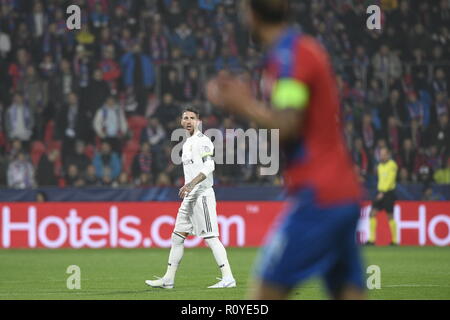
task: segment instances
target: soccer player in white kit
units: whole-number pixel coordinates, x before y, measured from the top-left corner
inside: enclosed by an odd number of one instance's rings
[[[145,283],[151,287],[169,289],[174,288],[175,275],[184,252],[184,240],[190,235],[202,237],[210,248],[221,271],[222,277],[219,282],[207,288],[225,288],[236,287],[236,282],[232,274],[225,249],[219,238],[219,233],[217,219],[215,194],[213,188],[213,173],[215,166],[213,159],[214,146],[210,139],[198,130],[199,121],[199,112],[193,108],[188,107],[183,112],[181,122],[182,127],[186,130],[189,136],[182,147],[182,158],[184,174],[186,184],[179,190],[179,195],[183,200],[178,212],[174,229],[171,240],[172,244],[168,261],[168,266],[165,276],[156,280],[146,280]]]

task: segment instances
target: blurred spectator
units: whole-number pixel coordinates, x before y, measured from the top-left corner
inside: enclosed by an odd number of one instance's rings
[[[161,124],[158,119],[154,117],[150,117],[147,123],[148,123],[146,127],[142,130],[140,140],[141,144],[145,142],[149,143],[152,148],[154,148],[158,149],[159,145],[164,142],[164,140],[166,137],[166,133],[163,126]]]
[[[2,32],[1,28],[0,31],[0,58],[5,59],[11,50],[11,41],[9,35],[6,33]]]
[[[68,102],[67,98],[70,93],[78,94],[78,81],[75,75],[72,73],[69,61],[64,58],[60,63],[59,68],[59,72],[55,73],[50,82],[50,90],[51,94],[50,96],[50,100],[57,113],[61,105]]]
[[[171,94],[177,103],[178,102],[182,100],[183,100],[183,90],[181,82],[179,78],[179,74],[177,70],[173,68],[170,68],[167,73],[167,78],[163,80],[162,86],[163,90],[163,94]]]
[[[67,169],[67,171],[65,177],[65,185],[70,187],[74,187],[80,184],[80,181],[79,181],[81,178],[79,172],[79,168],[74,164],[70,164]]]
[[[445,74],[442,68],[438,68],[435,72],[435,74],[434,79],[432,83],[433,89],[435,94],[442,93],[448,96],[450,92],[449,93],[449,88],[447,82],[445,78]]]
[[[445,200],[441,195],[435,192],[434,192],[433,188],[428,186],[428,187],[425,188],[421,200],[426,201],[440,201]]]
[[[95,168],[96,176],[101,179],[104,177],[109,175],[111,179],[115,179],[119,176],[121,169],[121,162],[119,157],[117,153],[112,151],[110,144],[104,141],[101,145],[100,152],[96,152],[93,160],[93,164]],[[104,173],[104,171],[107,167],[107,171],[108,170],[106,175]]]
[[[215,63],[215,67],[216,71],[219,71],[224,69],[236,71],[240,68],[240,64],[239,59],[235,56],[231,55],[230,49],[227,47],[222,47],[221,54],[216,58]]]
[[[436,94],[435,109],[434,111],[439,119],[442,115],[446,115],[448,116],[450,112],[450,100],[443,92],[439,92],[441,93]]]
[[[393,78],[395,79],[401,76],[402,69],[402,65],[400,60],[397,54],[391,51],[387,45],[382,45],[378,53],[375,54],[372,60],[374,70],[374,74],[377,79],[384,81],[388,78]]]
[[[118,81],[121,75],[121,70],[118,64],[115,60],[115,51],[113,45],[109,45],[104,48],[102,55],[102,59],[99,63],[99,67],[102,73],[103,80],[107,82],[109,86],[109,89],[112,94],[116,94],[118,89]],[[100,81],[99,77],[100,73],[94,73],[94,81]],[[96,85],[92,84],[91,83],[91,87]],[[101,92],[106,91],[102,88],[103,91],[99,91]],[[97,91],[92,90],[93,93]]]
[[[433,171],[435,171],[440,168],[441,168],[443,162],[442,159],[442,155],[440,155],[438,151],[438,147],[435,145],[431,145],[428,149],[426,163]]]
[[[136,95],[139,106],[139,111],[142,115],[143,113],[148,92],[153,86],[155,81],[154,66],[149,56],[143,53],[139,44],[135,44],[132,48],[134,50],[130,50],[122,56],[121,61],[122,75],[124,86],[133,88]]]
[[[177,47],[182,50],[183,55],[189,57],[193,57],[195,53],[196,45],[196,40],[193,34],[191,29],[185,23],[181,23],[174,31],[171,37],[171,44],[173,47]]]
[[[29,20],[29,30],[33,30],[33,34],[34,38],[38,38],[35,40],[37,40],[43,36],[45,29],[46,29],[49,22],[49,18],[44,10],[44,9],[43,5],[41,1],[36,1],[34,4],[32,13]]]
[[[400,150],[400,144],[402,137],[402,133],[396,118],[392,116],[388,118],[387,127],[387,136],[389,145],[390,145],[394,155],[398,154]]]
[[[188,70],[186,79],[184,80],[183,93],[183,101],[186,102],[193,102],[194,104],[200,100],[203,89],[199,79],[199,76],[198,69],[194,67],[190,67]]]
[[[22,141],[18,139],[15,139],[11,141],[11,144],[8,156],[8,160],[11,161],[13,161],[17,156],[20,152],[25,152],[24,147]]]
[[[436,183],[441,184],[450,184],[450,157],[447,159],[446,166],[438,170],[434,173],[434,179]]]
[[[180,5],[180,1],[178,0],[172,0],[168,2],[166,0],[166,7],[164,18],[165,25],[166,23],[170,30],[174,30],[178,25],[180,21],[183,21],[183,14],[182,9]]]
[[[408,96],[408,100],[407,107],[411,121],[417,122],[419,124],[423,124],[424,119],[425,115],[425,107],[423,103],[419,100],[418,99],[416,94],[411,92]]]
[[[150,55],[153,62],[158,65],[163,63],[168,62],[170,51],[169,40],[166,34],[163,30],[160,20],[156,20],[151,27],[151,31],[146,42],[148,43]]]
[[[409,184],[411,181],[410,175],[407,169],[403,167],[403,168],[400,169],[399,174],[398,181],[403,184]]]
[[[48,97],[47,88],[44,82],[40,78],[37,73],[35,68],[31,65],[26,68],[26,72],[25,74],[18,83],[18,90],[23,93],[24,99],[34,116],[35,122],[35,127],[38,139],[42,138],[43,134],[43,130],[44,122],[43,113],[47,106],[48,102]]]
[[[48,200],[48,198],[45,192],[41,191],[39,191],[36,193],[35,202],[42,203],[47,202]]]
[[[26,49],[22,48],[19,48],[16,53],[16,58],[10,65],[8,69],[8,74],[11,79],[12,85],[12,90],[15,91],[17,90],[19,81],[20,81],[25,74],[26,70],[26,69],[30,64],[30,56]]]
[[[112,186],[114,182],[114,180],[112,177],[112,171],[110,167],[105,167],[103,170],[100,182],[100,185],[106,187]]]
[[[71,165],[74,165],[79,169],[80,173],[84,174],[85,173],[87,168],[91,162],[90,158],[85,154],[85,143],[78,139],[74,145],[74,150],[71,150],[66,157],[64,163],[65,168],[67,168]]]
[[[174,103],[173,97],[170,93],[166,93],[163,97],[162,103],[158,108],[154,117],[158,118],[161,123],[165,128],[166,132],[171,132],[175,129],[179,127],[178,119],[181,115],[180,114],[181,110],[175,102]]]
[[[28,160],[23,152],[18,152],[16,159],[9,164],[7,173],[8,185],[9,188],[18,189],[22,189],[31,188],[35,186],[34,175],[34,171],[32,163]]]
[[[8,161],[8,157],[0,154],[0,187],[3,187],[7,186],[7,171],[9,163]]]
[[[411,139],[405,139],[402,147],[399,154],[399,158],[398,161],[399,167],[404,168],[409,172],[407,173],[412,173],[414,170],[416,163],[416,153],[413,146],[412,141]]]
[[[134,157],[132,165],[132,176],[134,179],[138,179],[141,175],[143,173],[151,174],[153,170],[152,169],[152,157],[150,144],[147,142],[145,142],[141,144],[141,149],[139,153]]]
[[[13,100],[13,104],[9,108],[6,115],[5,119],[6,131],[9,139],[16,139],[20,140],[24,142],[29,141],[32,135],[32,131],[34,126],[34,115],[28,105],[25,105],[23,98],[20,94],[15,94]]]
[[[367,92],[367,98],[366,100],[370,107],[376,109],[380,109],[383,104],[385,100],[384,90],[381,88],[380,83],[378,79],[372,79],[370,83],[370,86]]]
[[[91,164],[90,166],[89,164],[86,170],[86,173],[84,177],[85,185],[88,186],[98,186],[99,184],[99,180],[96,174],[96,170],[95,166]]]
[[[137,186],[142,187],[140,188],[151,187],[152,186],[151,181],[151,177],[150,173],[143,172],[139,175],[138,179]]]
[[[40,159],[38,165],[36,172],[36,181],[38,186],[58,186],[58,180],[56,172],[56,166],[55,162],[58,160],[59,154],[59,150],[52,150],[48,154],[43,154]]]
[[[353,146],[353,141],[355,140],[356,136],[356,134],[354,128],[353,121],[350,121],[350,120],[345,123],[344,131],[344,135],[346,142],[346,146],[350,151]]]
[[[92,80],[89,87],[89,93],[85,101],[87,108],[87,114],[90,120],[92,119],[95,113],[98,109],[102,107],[111,92],[110,87],[106,81],[105,81],[103,72],[99,69],[95,69]]]
[[[376,133],[372,123],[372,118],[370,114],[366,114],[363,116],[362,123],[362,135],[365,149],[372,150],[375,145],[376,135]]]
[[[369,158],[365,149],[364,148],[363,142],[361,138],[357,138],[354,142],[354,146],[352,154],[353,156],[353,160],[358,167],[358,172],[362,175],[360,176],[365,176],[369,171]]]
[[[47,80],[49,80],[55,75],[56,69],[56,65],[53,60],[53,58],[50,54],[46,54],[43,59],[38,68],[40,73],[45,81],[45,85],[48,89],[49,81]]]
[[[218,49],[219,45],[217,37],[213,28],[211,27],[206,27],[205,31],[200,30],[200,33],[197,35],[200,46],[199,50],[201,50],[203,55],[207,57],[208,60],[213,60],[216,56]],[[199,53],[199,51],[197,51],[197,60],[202,61],[202,57],[198,57]]]
[[[124,172],[121,172],[117,180],[113,184],[114,187],[119,188],[127,188],[132,187],[135,185],[130,182],[130,179],[127,173],[128,172],[122,171]]]
[[[75,146],[75,142],[79,139],[83,140],[86,139],[86,129],[88,122],[84,112],[81,108],[76,94],[70,93],[68,96],[67,103],[62,105],[58,113],[56,124],[56,136],[58,140],[62,140],[62,154],[63,162],[65,162],[67,157],[68,157],[74,153]]]
[[[171,181],[169,176],[164,172],[161,172],[158,176],[155,183],[155,186],[160,187],[167,187],[171,185]]]
[[[430,127],[430,143],[437,146],[439,154],[444,155],[450,151],[450,128],[449,117],[447,114],[443,114],[439,117],[437,126]]]
[[[200,9],[205,10],[209,12],[213,12],[216,6],[220,3],[221,3],[221,0],[198,0],[198,4]]]
[[[93,125],[96,133],[99,138],[108,140],[112,147],[115,152],[120,152],[121,148],[120,140],[126,135],[128,130],[128,126],[125,114],[122,108],[117,103],[114,97],[110,96],[107,99],[104,105],[99,109],[95,115]]]

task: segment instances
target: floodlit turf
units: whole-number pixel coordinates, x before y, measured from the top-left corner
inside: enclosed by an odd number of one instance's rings
[[[160,276],[164,273],[168,250],[156,249],[116,249],[94,250],[85,249],[75,250],[0,250],[0,299],[178,299],[228,299],[235,300],[244,298],[251,282],[249,277],[258,249],[244,248],[228,249],[229,258],[238,284],[238,288],[222,289],[207,289],[206,287],[214,283],[219,275],[213,256],[207,247],[197,249],[187,249],[177,276],[176,288],[172,290],[153,289],[146,286],[143,280],[152,279],[154,275]],[[450,248],[426,247],[368,247],[363,249],[366,265],[378,265],[381,269],[381,289],[368,291],[369,297],[375,299],[450,299]],[[318,280],[312,280],[294,291],[292,299],[324,299],[325,295]],[[66,270],[69,265],[78,265],[81,269],[81,290],[67,290],[66,285]]]

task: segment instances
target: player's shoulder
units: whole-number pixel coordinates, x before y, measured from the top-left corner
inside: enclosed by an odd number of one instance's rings
[[[389,162],[389,166],[394,169],[397,169],[398,167],[396,162],[392,159],[390,159]]]
[[[197,132],[195,136],[197,141],[201,143],[212,143],[210,138],[206,135],[200,132]]]
[[[307,55],[317,58],[327,60],[328,56],[326,49],[323,46],[317,39],[312,36],[308,35],[303,35],[302,34],[301,39],[298,43],[297,49],[300,54]]]

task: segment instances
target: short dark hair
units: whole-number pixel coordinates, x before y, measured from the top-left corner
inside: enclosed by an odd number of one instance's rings
[[[284,22],[288,20],[289,14],[289,0],[248,0],[251,8],[264,22],[276,24]]]
[[[187,106],[183,108],[182,114],[184,114],[186,112],[191,112],[195,114],[196,114],[197,118],[200,118],[200,113],[198,109],[194,107],[190,106]]]

